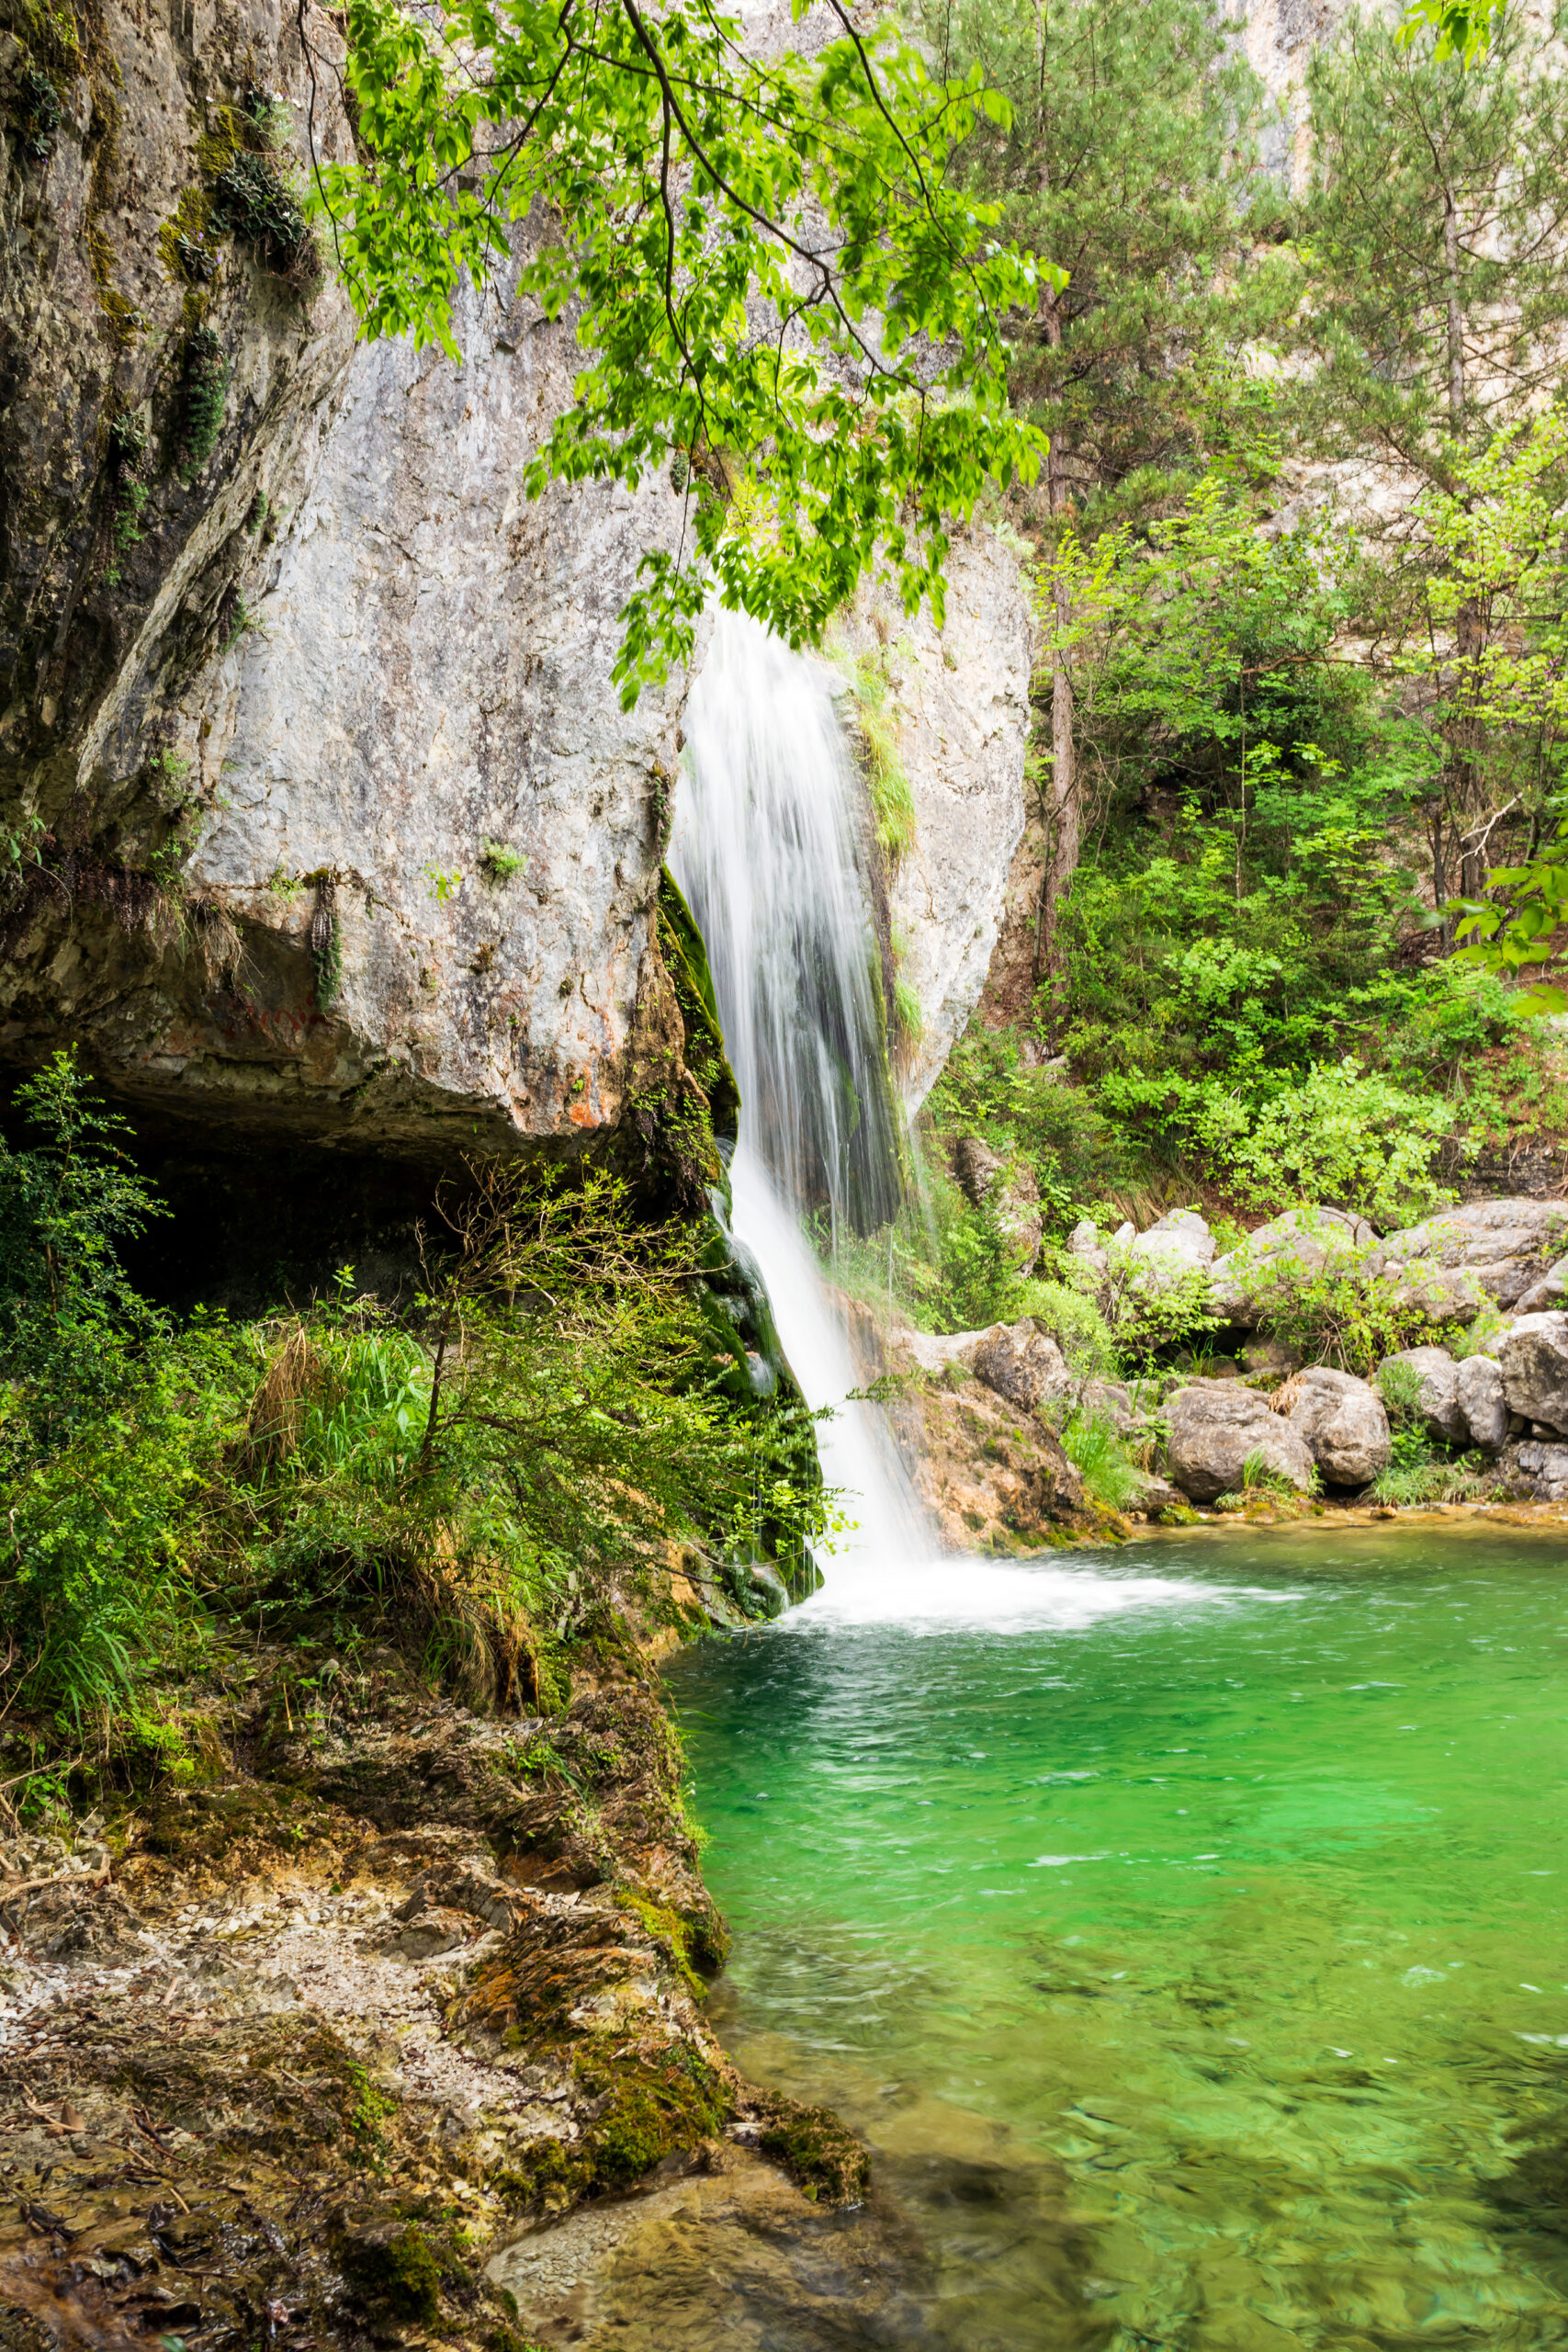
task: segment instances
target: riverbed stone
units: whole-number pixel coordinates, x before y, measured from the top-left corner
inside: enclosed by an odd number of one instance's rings
[[[1367,1381],[1326,1366],[1311,1366],[1293,1375],[1274,1399],[1275,1409],[1282,1412],[1304,1439],[1319,1469],[1331,1485],[1357,1488],[1369,1485],[1387,1466],[1391,1453],[1391,1434],[1386,1410],[1380,1396]]]
[[[1468,1420],[1459,1399],[1459,1366],[1447,1350],[1433,1345],[1401,1351],[1385,1359],[1379,1374],[1392,1366],[1407,1368],[1418,1382],[1417,1402],[1430,1431],[1448,1444],[1462,1444],[1471,1435]]]
[[[1456,1400],[1470,1442],[1489,1451],[1502,1447],[1506,1435],[1509,1416],[1500,1363],[1489,1353],[1478,1353],[1463,1360],[1457,1367]]]
[[[1554,1310],[1518,1317],[1503,1338],[1498,1352],[1504,1396],[1509,1410],[1531,1423],[1568,1432],[1568,1314]]]
[[[1194,1380],[1177,1391],[1167,1402],[1166,1470],[1171,1480],[1194,1501],[1205,1502],[1241,1487],[1245,1464],[1258,1454],[1265,1466],[1304,1494],[1316,1483],[1314,1456],[1303,1436],[1290,1421],[1272,1411],[1268,1399],[1238,1381]]]

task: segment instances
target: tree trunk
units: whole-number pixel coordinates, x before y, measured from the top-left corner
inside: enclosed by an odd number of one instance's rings
[[[1452,193],[1444,189],[1444,244],[1447,288],[1448,402],[1450,432],[1457,441],[1463,430],[1465,404],[1464,355],[1459,274],[1457,213]]]

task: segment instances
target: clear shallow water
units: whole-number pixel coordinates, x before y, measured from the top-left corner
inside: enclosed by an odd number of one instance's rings
[[[826,1602],[754,1637],[706,1644],[672,1668],[710,1847],[705,1868],[737,1937],[717,2013],[728,2041],[751,2073],[848,2113],[881,2154],[880,2174],[917,2221],[934,2267],[930,2341],[972,2352],[1069,2346],[1221,2347],[1568,2345],[1568,1549],[1470,1526],[1183,1539],[1136,1546],[1108,1569],[1044,1567],[1038,1601],[990,1606],[983,1564],[951,1563],[908,1624]]]

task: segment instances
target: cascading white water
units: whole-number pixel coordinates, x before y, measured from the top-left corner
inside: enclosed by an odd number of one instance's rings
[[[680,789],[668,863],[705,940],[722,1030],[741,1095],[740,1136],[731,1170],[734,1235],[752,1252],[766,1286],[784,1352],[809,1407],[835,1413],[818,1430],[824,1479],[842,1493],[855,1527],[840,1544],[825,1591],[794,1615],[932,1624],[978,1619],[1000,1630],[1027,1623],[1082,1624],[1132,1605],[1220,1597],[1184,1579],[955,1558],[943,1553],[875,1408],[848,1399],[859,1382],[847,1335],[803,1227],[808,1214],[829,1220],[830,1232],[885,1222],[898,1204],[897,1114],[882,1050],[873,975],[876,947],[855,855],[854,792],[829,673],[743,617],[719,612],[706,659],[686,707],[686,768]]]
[[[897,1148],[871,976],[875,945],[856,868],[845,748],[827,674],[747,619],[721,612],[685,718],[687,756],[668,861],[705,939],[722,1028],[741,1095],[740,1139],[731,1169],[734,1231],[759,1262],[785,1354],[809,1406],[834,1408],[834,1419],[818,1426],[825,1479],[843,1491],[857,1525],[845,1543],[845,1559],[884,1572],[932,1555],[937,1546],[874,1409],[845,1398],[859,1384],[847,1337],[801,1223],[811,1209],[838,1225],[856,1214],[890,1216],[897,1204]]]

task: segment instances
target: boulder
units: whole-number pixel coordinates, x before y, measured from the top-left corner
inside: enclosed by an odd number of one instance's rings
[[[1108,1258],[1099,1229],[1092,1220],[1083,1219],[1075,1227],[1065,1246],[1067,1254],[1079,1261],[1098,1276],[1103,1278],[1108,1270]]]
[[[1269,1400],[1236,1381],[1194,1380],[1177,1391],[1167,1402],[1166,1469],[1172,1481],[1194,1501],[1209,1501],[1241,1486],[1245,1464],[1254,1455],[1301,1492],[1310,1492],[1316,1480],[1313,1454],[1299,1430],[1270,1408]]]
[[[1522,1315],[1558,1308],[1568,1291],[1568,1255],[1553,1263],[1517,1301],[1517,1311]]]
[[[1195,1211],[1190,1209],[1169,1214],[1141,1233],[1136,1233],[1126,1245],[1128,1256],[1179,1275],[1194,1267],[1207,1267],[1215,1256],[1215,1240],[1205,1220]]]
[[[1385,1261],[1391,1267],[1423,1265],[1471,1272],[1492,1301],[1504,1307],[1516,1307],[1559,1266],[1568,1230],[1568,1206],[1562,1203],[1505,1198],[1464,1204],[1389,1237],[1384,1245]]]
[[[1270,1289],[1291,1279],[1316,1276],[1327,1271],[1363,1273],[1380,1267],[1377,1233],[1365,1220],[1334,1208],[1314,1207],[1288,1211],[1256,1230],[1235,1250],[1213,1259],[1211,1267],[1211,1301],[1215,1310],[1243,1328],[1254,1328],[1261,1318]]]
[[[1520,1317],[1502,1337],[1497,1351],[1504,1396],[1509,1411],[1551,1430],[1568,1431],[1568,1314],[1557,1311]]]
[[[1040,1332],[1028,1318],[1015,1326],[997,1325],[984,1334],[970,1361],[976,1377],[1021,1411],[1032,1412],[1052,1398],[1069,1399],[1077,1387],[1056,1340]]]
[[[1173,1483],[1153,1473],[1145,1473],[1137,1491],[1129,1498],[1124,1507],[1128,1512],[1156,1519],[1167,1511],[1184,1510],[1190,1498]]]
[[[1458,1409],[1465,1422],[1469,1442],[1490,1452],[1501,1448],[1506,1436],[1509,1417],[1500,1364],[1491,1354],[1481,1353],[1467,1358],[1456,1367],[1456,1398]]]
[[[1466,1268],[1444,1268],[1419,1261],[1385,1266],[1376,1281],[1381,1302],[1392,1310],[1417,1314],[1427,1323],[1436,1326],[1472,1323],[1489,1302],[1477,1272]]]
[[[1430,1432],[1450,1444],[1463,1444],[1472,1434],[1458,1395],[1460,1368],[1447,1350],[1432,1345],[1400,1351],[1385,1359],[1379,1376],[1391,1366],[1407,1367],[1418,1383],[1417,1402]]]
[[[1513,1474],[1514,1480],[1535,1500],[1558,1501],[1568,1499],[1568,1445],[1526,1440],[1511,1451],[1499,1466]]]
[[[1330,1484],[1347,1487],[1364,1487],[1388,1465],[1392,1449],[1388,1417],[1381,1398],[1368,1382],[1325,1366],[1312,1366],[1293,1375],[1273,1400],[1274,1409],[1285,1415],[1311,1450],[1312,1457]]]
[[[919,1369],[933,1374],[941,1374],[955,1364],[966,1373],[973,1370],[975,1352],[988,1334],[984,1329],[949,1334],[929,1334],[908,1329],[898,1333],[898,1345]],[[857,1358],[866,1351],[860,1345],[862,1337],[857,1319],[851,1331],[857,1343]],[[889,1368],[886,1363],[878,1359],[865,1376],[874,1377]]]

